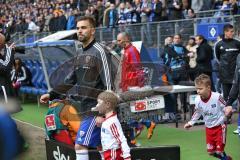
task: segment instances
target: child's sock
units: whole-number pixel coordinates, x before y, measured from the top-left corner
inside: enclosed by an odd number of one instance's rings
[[[88,151],[89,150],[76,150],[76,160],[89,160]]]

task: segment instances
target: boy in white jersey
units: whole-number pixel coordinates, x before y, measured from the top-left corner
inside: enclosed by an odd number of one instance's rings
[[[115,113],[115,109],[117,105],[118,101],[118,97],[114,92],[110,91],[104,91],[98,95],[97,101],[98,103],[94,109],[100,113],[105,115],[105,119],[102,123],[101,130],[101,139],[102,149],[104,157],[104,160],[131,160],[130,149],[127,143],[127,141],[123,133],[121,125],[117,117],[117,114]]]
[[[195,102],[195,112],[193,115],[191,120],[184,125],[185,130],[186,129],[192,127],[195,123],[200,117],[202,115],[204,119],[206,128],[206,136],[207,150],[209,154],[210,155],[215,157],[221,160],[232,160],[231,156],[227,156],[224,150],[226,139],[226,133],[225,116],[228,116],[231,112],[232,108],[230,107],[226,107],[225,108],[226,104],[223,98],[219,93],[213,92],[211,90],[211,82],[210,77],[204,74],[200,74],[195,80],[195,84],[197,91],[198,96],[196,97]]]

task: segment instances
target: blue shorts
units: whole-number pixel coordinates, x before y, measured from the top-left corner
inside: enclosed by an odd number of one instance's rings
[[[101,128],[96,126],[96,117],[92,116],[91,116],[84,118],[81,123],[80,128],[79,128],[76,140],[76,142],[74,143],[89,147],[93,147],[96,148],[96,147],[101,145],[101,141],[100,136],[101,132]]]

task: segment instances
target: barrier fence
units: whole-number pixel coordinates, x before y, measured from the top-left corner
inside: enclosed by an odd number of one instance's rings
[[[190,19],[186,19],[171,21],[164,21],[148,23],[144,23],[118,26],[114,28],[108,28],[104,27],[100,28],[97,28],[96,36],[96,40],[102,42],[108,42],[116,40],[117,34],[122,31],[129,32],[131,36],[133,41],[143,41],[145,47],[150,48],[158,48],[158,55],[160,55],[160,50],[164,45],[164,39],[169,36],[171,36],[178,33],[182,35],[183,44],[186,44],[189,38],[194,35],[204,33],[205,38],[214,42],[221,33],[222,35],[222,28],[224,24],[229,23],[234,25],[236,31],[236,35],[239,36],[240,32],[240,15],[235,16],[217,16],[200,18]],[[34,33],[20,34],[16,33],[13,37],[13,40],[16,44],[33,42],[52,33],[48,32],[43,32],[41,33]],[[209,12],[206,13],[210,14]]]

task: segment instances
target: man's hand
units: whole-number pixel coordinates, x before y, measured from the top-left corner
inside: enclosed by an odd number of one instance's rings
[[[49,94],[43,94],[40,98],[40,103],[47,104],[49,100],[50,96]]]
[[[232,106],[226,106],[224,109],[225,116],[229,117],[230,115],[231,117],[232,111]]]
[[[104,118],[100,116],[97,116],[96,119],[96,125],[99,127],[101,127],[101,125],[104,120]]]
[[[188,129],[192,127],[193,126],[189,123],[186,123],[184,126],[185,129]]]

